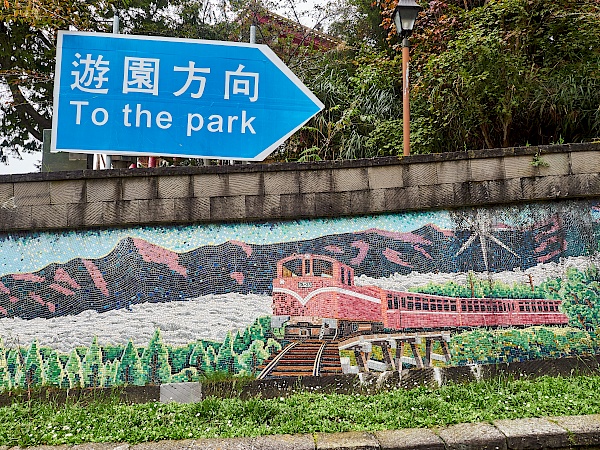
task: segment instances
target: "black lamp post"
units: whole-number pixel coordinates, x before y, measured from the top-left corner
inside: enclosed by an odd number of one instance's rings
[[[408,67],[409,59],[409,37],[412,33],[414,25],[418,15],[422,8],[413,0],[399,0],[394,12],[394,20],[398,34],[402,39],[402,68],[403,102],[403,156],[410,156],[410,114],[409,91],[409,71]]]

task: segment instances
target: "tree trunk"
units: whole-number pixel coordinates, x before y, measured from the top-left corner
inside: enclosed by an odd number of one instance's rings
[[[481,127],[482,133],[484,140],[486,149],[487,148],[494,148],[494,145],[489,134],[488,124],[482,124]]]

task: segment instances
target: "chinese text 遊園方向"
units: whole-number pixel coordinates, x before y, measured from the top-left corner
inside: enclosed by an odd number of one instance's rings
[[[107,94],[109,90],[107,86],[109,81],[110,61],[100,54],[96,56],[89,53],[82,57],[81,53],[76,53],[72,64],[76,69],[70,72],[74,79],[70,89],[89,93],[102,94]],[[145,93],[157,96],[159,92],[160,59],[156,58],[127,57],[124,60],[122,94],[134,93]],[[239,64],[236,70],[224,71],[224,87],[223,100],[242,97],[247,97],[250,102],[256,102],[259,97],[259,72],[244,72],[244,65]],[[187,74],[185,81],[178,90],[174,91],[173,95],[178,97],[189,92],[191,98],[201,98],[204,94],[207,83],[206,75],[211,73],[211,67],[196,67],[195,61],[188,61],[187,66],[173,66],[173,73],[183,72]]]

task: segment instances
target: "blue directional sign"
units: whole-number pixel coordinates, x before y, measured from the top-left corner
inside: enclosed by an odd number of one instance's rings
[[[323,108],[322,104],[270,49],[264,45],[155,37],[63,31],[58,35],[52,139],[52,151],[138,155],[172,156],[246,160],[262,160]]]

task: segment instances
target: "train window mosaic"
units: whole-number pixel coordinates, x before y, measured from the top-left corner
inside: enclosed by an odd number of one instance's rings
[[[65,388],[194,381],[218,371],[263,378],[305,375],[323,376],[364,371],[396,370],[417,366],[506,362],[597,353],[600,342],[595,334],[600,316],[600,262],[598,258],[600,211],[599,201],[574,201],[517,206],[271,223],[219,224],[0,235],[0,389],[49,385]]]

